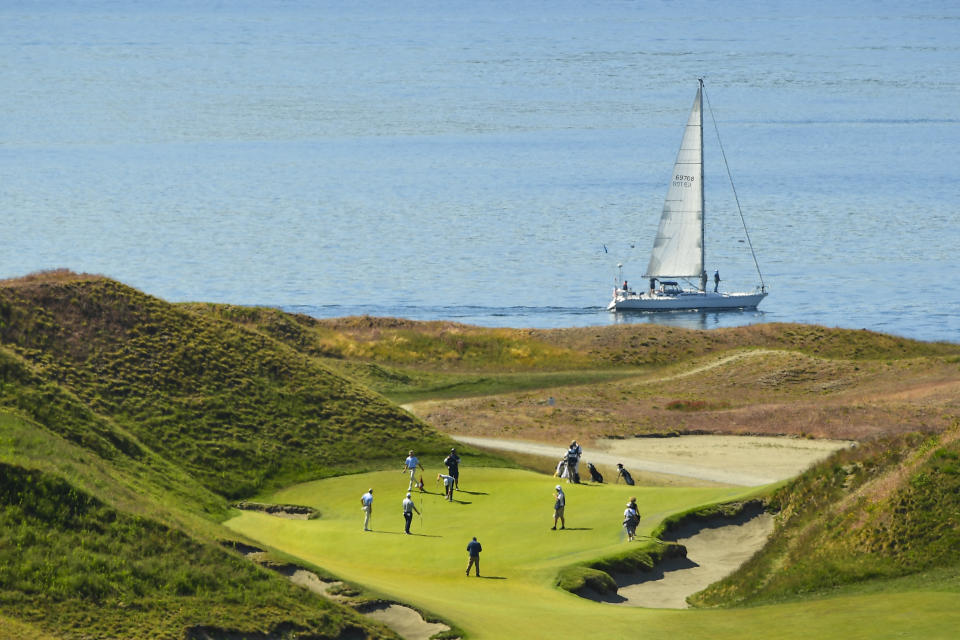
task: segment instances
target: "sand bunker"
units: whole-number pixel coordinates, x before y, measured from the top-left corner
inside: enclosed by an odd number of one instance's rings
[[[384,624],[406,640],[427,640],[435,634],[449,630],[448,626],[441,623],[427,623],[418,612],[408,607],[395,604],[385,604],[364,612],[364,615]]]
[[[620,605],[656,608],[687,608],[686,598],[730,574],[763,547],[773,530],[773,516],[762,514],[745,521],[732,523],[722,520],[692,524],[670,537],[687,548],[687,558],[667,559],[653,571],[613,575],[619,586],[617,596],[604,600]]]
[[[378,602],[371,605],[361,605],[357,607],[361,614],[377,621],[391,629],[405,640],[425,640],[442,631],[448,631],[450,627],[442,623],[432,623],[425,620],[419,612],[410,607],[393,603]],[[242,553],[248,558],[286,577],[294,584],[335,601],[356,607],[349,597],[334,593],[330,590],[344,583],[338,581],[329,581],[321,579],[317,574],[292,564],[279,564],[267,561],[265,550],[238,542],[229,542],[225,545],[231,547]]]
[[[616,463],[621,463],[636,476],[639,471],[725,484],[751,486],[763,485],[793,477],[834,451],[853,445],[850,441],[827,440],[813,440],[785,437],[700,435],[662,438],[603,439],[584,447],[583,462],[591,462],[598,466],[607,480],[614,480]],[[460,442],[488,449],[524,453],[559,460],[566,451],[566,443],[553,444],[497,438],[452,435]]]

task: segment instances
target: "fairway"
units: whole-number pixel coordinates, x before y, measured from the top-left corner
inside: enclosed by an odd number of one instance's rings
[[[676,634],[712,638],[774,637],[789,638],[948,637],[960,624],[960,595],[947,593],[915,593],[837,598],[775,606],[722,610],[664,610],[616,607],[583,599],[553,587],[557,572],[564,566],[627,550],[620,524],[626,498],[635,494],[643,519],[637,534],[649,534],[666,516],[701,505],[740,499],[756,491],[739,487],[681,488],[628,487],[620,485],[562,485],[567,495],[567,530],[551,531],[554,477],[526,471],[505,469],[465,469],[456,502],[448,503],[432,483],[437,471],[423,473],[430,494],[412,493],[424,517],[414,517],[413,536],[404,535],[401,503],[407,488],[407,476],[399,472],[381,472],[340,477],[293,486],[270,497],[272,502],[313,506],[321,512],[319,520],[290,520],[255,512],[243,512],[226,523],[228,527],[257,541],[324,568],[346,580],[443,617],[462,628],[471,638],[552,638],[573,633],[598,638]],[[482,543],[481,578],[463,576],[467,561],[465,546],[473,535]],[[371,486],[375,490],[371,532],[363,532],[359,496]]]

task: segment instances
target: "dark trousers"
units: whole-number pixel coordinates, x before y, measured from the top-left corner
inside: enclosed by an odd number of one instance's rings
[[[469,575],[469,570],[470,572],[471,567],[475,567],[476,576],[479,577],[479,555],[470,555],[469,562],[466,570],[466,574]]]
[[[410,527],[412,520],[413,516],[413,512],[404,512],[405,524],[405,533],[410,533]]]

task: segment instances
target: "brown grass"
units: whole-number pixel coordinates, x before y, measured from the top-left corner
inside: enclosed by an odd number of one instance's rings
[[[671,432],[784,435],[862,440],[893,433],[942,431],[960,414],[960,367],[948,358],[917,358],[869,363],[817,358],[792,352],[771,352],[706,369],[699,360],[680,366],[699,371],[690,375],[677,375],[676,367],[615,382],[475,398],[413,404],[414,412],[444,432],[472,435],[499,435],[542,441],[562,440],[577,436],[586,441],[601,437]],[[547,396],[554,397],[554,406],[546,405]]]

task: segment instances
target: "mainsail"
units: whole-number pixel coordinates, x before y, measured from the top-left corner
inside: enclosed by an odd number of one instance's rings
[[[649,263],[644,277],[651,278],[674,277],[701,277],[703,270],[703,172],[702,139],[702,87],[698,89],[675,164]]]

